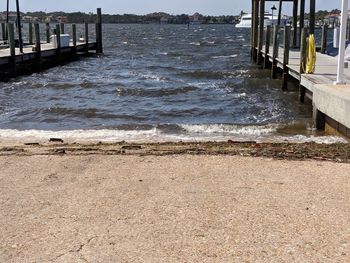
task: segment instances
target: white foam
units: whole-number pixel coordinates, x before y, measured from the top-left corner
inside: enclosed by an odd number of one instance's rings
[[[302,135],[283,136],[276,134],[278,125],[252,126],[243,126],[223,124],[207,124],[203,125],[179,125],[183,129],[183,133],[174,134],[164,133],[158,128],[154,128],[147,130],[119,130],[111,129],[89,130],[66,130],[60,131],[38,130],[26,130],[0,129],[0,141],[41,142],[47,141],[51,138],[60,138],[67,142],[115,142],[119,141],[136,142],[162,142],[171,141],[175,142],[182,141],[188,142],[190,141],[194,142],[213,141],[225,141],[229,140],[242,141],[251,140],[259,142],[290,142],[297,143],[310,142],[330,144],[335,143],[347,143],[348,141],[342,137],[330,136],[316,136],[312,135],[308,136]]]
[[[212,124],[210,125],[180,125],[183,129],[191,133],[213,134],[217,134],[219,133],[223,134],[244,135],[250,135],[259,136],[265,134],[269,134],[273,132],[277,131],[277,126],[239,126],[235,125],[217,124]]]
[[[225,55],[221,56],[213,56],[212,58],[216,59],[225,58],[234,58],[238,56],[237,54],[232,54],[234,55],[229,55],[223,56]]]

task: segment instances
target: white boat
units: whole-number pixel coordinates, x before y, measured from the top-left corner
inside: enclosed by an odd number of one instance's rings
[[[236,24],[236,28],[251,28],[252,20],[252,14],[246,14],[242,16],[239,24]],[[273,15],[267,12],[265,14],[264,20],[264,24],[265,26],[272,25],[276,25],[278,21],[278,15]],[[289,20],[288,16],[284,15],[282,15],[281,20],[281,25],[283,25],[287,24]]]

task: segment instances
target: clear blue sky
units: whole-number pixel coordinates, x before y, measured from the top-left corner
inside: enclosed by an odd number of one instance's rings
[[[95,12],[96,7],[101,7],[104,13],[115,14],[131,13],[138,14],[145,14],[157,11],[163,11],[172,14],[179,14],[184,13],[191,14],[195,12],[199,12],[206,15],[237,14],[242,10],[249,12],[251,0],[98,0],[60,0],[56,1],[52,0],[20,0],[20,3],[22,11],[72,11]],[[317,9],[326,9],[328,10],[337,8],[340,9],[341,5],[341,0],[316,0],[317,4]],[[290,15],[291,5],[287,4],[283,12]],[[13,10],[14,6],[15,0],[10,0],[12,8]],[[268,2],[266,9],[268,10],[273,4],[269,3]],[[1,9],[5,10],[5,1],[1,1],[3,8]],[[273,3],[278,5],[278,2]]]

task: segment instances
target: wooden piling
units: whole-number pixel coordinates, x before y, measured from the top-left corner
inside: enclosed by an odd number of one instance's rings
[[[306,89],[301,84],[301,77],[304,72],[304,68],[306,57],[306,45],[307,47],[306,38],[306,29],[302,28],[301,30],[301,34],[300,59],[300,68],[299,91],[299,99],[301,103],[304,103],[305,99],[305,95]]]
[[[15,45],[14,28],[14,24],[10,23],[8,23],[7,26],[8,37],[10,50],[10,63],[12,72],[10,73],[15,74],[16,74],[16,54]]]
[[[96,53],[99,54],[103,53],[102,33],[102,12],[101,8],[98,8],[97,11],[97,15],[96,32]]]
[[[259,17],[259,27],[258,46],[258,51],[257,64],[260,65],[261,65],[263,56],[262,53],[263,44],[264,38],[264,29],[265,11],[265,0],[260,0],[260,4],[259,9],[260,12]]]
[[[322,30],[322,34],[321,49],[321,53],[324,54],[326,53],[327,44],[328,32],[328,27],[327,25],[323,25]]]
[[[60,23],[60,30],[61,34],[65,34],[65,24],[64,23]]]
[[[46,42],[49,43],[50,43],[50,24],[48,23],[46,23]]]
[[[284,29],[284,51],[283,66],[282,85],[282,90],[287,90],[288,88],[288,75],[289,73],[287,65],[289,64],[289,60],[290,44],[290,36],[291,30],[290,26],[285,26]]]
[[[295,48],[297,47],[297,43],[298,29],[297,25],[298,19],[298,0],[294,0],[293,3],[293,38],[292,47]]]
[[[77,37],[76,24],[72,24],[72,36],[73,46],[76,47],[77,45]]]
[[[57,51],[57,58],[60,63],[62,61],[61,44],[61,37],[60,26],[58,23],[56,26],[56,34],[57,48],[56,53]]]
[[[317,0],[310,0],[310,7],[309,24],[309,30],[310,34],[314,34],[315,32],[315,15],[316,3],[315,1]]]
[[[251,23],[250,38],[250,44],[251,50],[250,52],[251,56],[251,60],[253,59],[253,55],[254,41],[254,35],[253,28],[254,22],[253,18],[254,10],[254,4],[255,0],[251,0],[251,9],[252,19]]]
[[[41,45],[40,32],[40,28],[38,23],[35,23],[34,27],[35,35],[35,42],[36,60],[36,66],[37,70],[40,70],[41,68]]]
[[[273,49],[272,60],[271,77],[274,79],[278,78],[277,77],[277,62],[276,58],[278,57],[279,39],[278,41],[279,29],[279,25],[274,25],[273,36]]]
[[[258,36],[258,29],[259,21],[258,23],[259,15],[259,0],[255,0],[254,3],[254,13],[252,14],[253,18],[253,44],[254,42],[253,51],[253,61],[255,61],[257,60],[257,56]]]
[[[31,22],[28,24],[29,28],[29,45],[33,45],[33,24]]]
[[[75,56],[76,58],[77,54],[77,39],[76,24],[72,24],[72,36],[73,48],[74,46],[73,51],[73,56]]]
[[[266,29],[265,46],[265,50],[264,65],[264,69],[268,68],[269,64],[269,58],[268,54],[270,53],[271,31],[271,27],[269,24]]]
[[[86,43],[85,52],[88,53],[89,53],[89,25],[86,21],[85,23],[85,45]]]
[[[2,40],[7,40],[6,23],[5,25],[5,23],[1,23],[2,33]]]
[[[300,27],[299,34],[299,46],[301,46],[301,42],[302,30],[304,28],[305,12],[305,0],[300,0],[300,9],[299,26]]]

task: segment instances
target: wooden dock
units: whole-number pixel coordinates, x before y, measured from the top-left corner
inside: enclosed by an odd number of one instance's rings
[[[315,71],[311,74],[305,74],[302,66],[306,47],[306,39],[307,33],[314,34],[314,27],[315,21],[310,21],[311,25],[310,28],[297,28],[297,14],[298,0],[291,0],[294,4],[293,11],[294,15],[293,20],[294,27],[286,26],[264,26],[263,12],[258,11],[264,10],[265,0],[252,0],[252,10],[253,12],[251,50],[252,58],[254,62],[266,69],[271,69],[271,77],[276,78],[280,77],[282,81],[281,89],[288,90],[288,81],[293,79],[299,82],[300,98],[301,104],[307,98],[312,100],[314,111],[313,115],[315,128],[325,130],[330,134],[350,136],[350,69],[345,66],[344,75],[346,84],[342,85],[335,85],[337,74],[337,58],[324,54],[325,49],[327,45],[327,27],[324,26],[322,32],[322,46],[317,49]],[[304,17],[305,0],[301,0],[301,12],[300,16]],[[310,5],[315,6],[315,0],[310,0]],[[314,8],[310,11],[315,12]],[[350,31],[348,38],[350,40]]]
[[[99,54],[103,53],[102,34],[102,16],[101,9],[97,8],[97,15],[98,18],[95,27],[96,39],[92,40],[89,39],[89,24],[85,23],[84,30],[84,39],[77,38],[76,24],[71,25],[72,29],[69,38],[69,42],[64,45],[61,37],[67,37],[67,35],[63,36],[65,24],[57,24],[52,33],[47,23],[46,36],[46,40],[42,41],[39,24],[35,24],[29,23],[29,36],[28,43],[22,46],[18,45],[18,42],[23,42],[15,40],[14,24],[2,24],[3,41],[8,44],[8,48],[0,49],[0,82],[20,75],[39,71],[46,68],[52,67],[75,60],[82,56],[86,56],[92,54]],[[56,41],[50,40],[51,35],[56,37]]]

